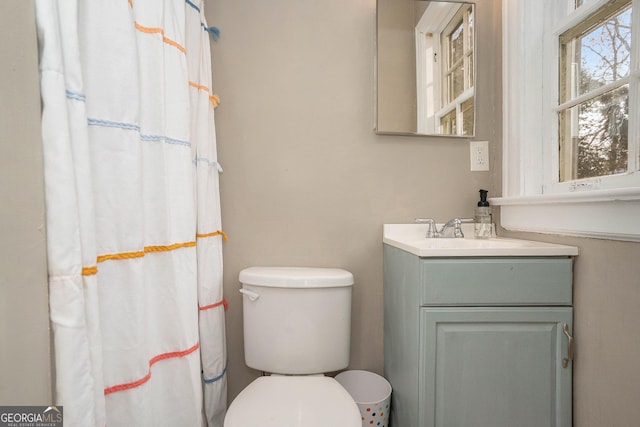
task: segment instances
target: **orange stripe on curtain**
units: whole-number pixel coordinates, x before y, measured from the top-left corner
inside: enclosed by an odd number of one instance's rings
[[[199,311],[203,311],[223,305],[225,310],[229,309],[228,308],[228,303],[227,301],[224,297],[223,299],[219,301],[209,305],[204,306],[200,306],[198,307]]]
[[[84,276],[93,275],[97,274],[98,270],[97,265],[93,265],[95,266],[91,266],[83,267],[82,270],[82,275]]]
[[[196,241],[189,241],[187,242],[183,242],[166,245],[155,245],[145,246],[143,250],[135,251],[130,251],[117,253],[98,255],[96,262],[99,263],[110,260],[117,260],[130,259],[144,257],[146,253],[170,251],[186,247],[196,247]],[[82,275],[93,275],[97,274],[98,270],[97,266],[87,266],[82,268]]]
[[[148,381],[151,377],[151,367],[157,362],[166,359],[187,356],[199,348],[199,343],[196,343],[195,345],[185,350],[165,353],[156,356],[150,359],[148,364],[149,368],[148,373],[139,379],[134,381],[119,384],[107,387],[104,390],[104,395],[120,391],[131,389],[141,385]]]
[[[189,86],[193,87],[197,89],[202,90],[208,93],[210,93],[210,89],[205,85],[199,84],[193,81],[189,81]]]
[[[175,47],[183,53],[186,53],[186,49],[176,41],[169,38],[165,36],[164,29],[159,27],[147,27],[142,25],[135,21],[135,28],[140,31],[146,33],[157,33],[162,35],[162,39],[164,43],[168,44]]]
[[[220,103],[220,99],[218,95],[216,94],[211,94],[211,92],[210,88],[204,85],[202,85],[192,81],[189,81],[189,86],[196,88],[196,89],[204,91],[210,94],[209,99],[214,108],[218,106]]]
[[[221,230],[216,230],[216,231],[208,233],[196,234],[196,237],[199,238],[203,238],[215,236],[220,235],[222,236],[224,241],[227,241],[228,239],[228,235],[227,237],[226,233]]]
[[[145,246],[144,251],[145,253],[154,252],[158,252],[169,251],[185,247],[192,247],[196,246],[196,241],[188,241],[188,242],[169,244],[171,245],[165,245]]]

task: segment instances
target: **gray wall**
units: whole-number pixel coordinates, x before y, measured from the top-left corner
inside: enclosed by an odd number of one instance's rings
[[[230,302],[227,317],[229,364],[229,393],[231,399],[259,373],[244,366],[241,301],[237,276],[242,268],[255,265],[334,266],[350,270],[355,276],[352,331],[352,352],[350,368],[370,370],[381,373],[383,364],[382,223],[411,223],[416,216],[431,216],[442,222],[454,216],[471,216],[479,188],[489,185],[491,173],[469,171],[469,144],[464,140],[376,135],[373,131],[374,96],[375,0],[328,0],[320,2],[293,0],[218,0],[207,4],[208,24],[220,26],[221,38],[212,46],[214,86],[222,101],[216,112],[219,158],[225,170],[221,177],[223,228],[230,238],[224,245],[225,295]],[[500,83],[493,70],[498,58],[495,29],[499,27],[493,0],[478,1],[478,101],[478,137],[495,143],[500,111],[496,109]]]
[[[48,305],[44,219],[44,206],[40,126],[40,110],[35,21],[32,1],[18,0],[0,1],[0,100],[0,223],[0,347],[0,405],[47,405],[52,403],[51,394]]]

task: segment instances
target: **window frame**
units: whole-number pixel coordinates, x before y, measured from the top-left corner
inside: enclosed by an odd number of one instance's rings
[[[546,71],[549,79],[554,78],[553,85],[544,89],[550,106],[553,102],[553,113],[554,117],[552,132],[545,139],[548,146],[548,152],[552,155],[550,167],[547,167],[543,185],[543,194],[560,194],[578,191],[603,190],[613,190],[630,187],[640,187],[640,173],[638,169],[638,147],[640,139],[637,114],[632,117],[633,112],[638,112],[640,106],[638,102],[640,98],[637,97],[640,74],[637,63],[638,59],[638,20],[636,16],[632,25],[634,38],[631,45],[636,46],[636,54],[632,56],[631,70],[630,75],[619,80],[629,84],[630,106],[635,103],[635,107],[630,107],[628,160],[628,168],[630,172],[623,174],[611,175],[560,182],[558,174],[561,160],[558,149],[558,124],[557,115],[559,103],[559,77],[558,66],[553,70]],[[562,34],[579,24],[594,12],[606,4],[610,0],[592,0],[569,12],[566,17],[559,22],[547,40],[547,47],[544,62],[548,63],[552,61],[559,61],[560,54],[559,39]],[[638,2],[632,0],[632,4],[637,7]],[[569,4],[573,0],[568,0]]]
[[[442,43],[443,36],[452,22],[457,20],[459,16],[463,16],[465,31],[469,38],[468,12],[472,10],[475,28],[476,15],[475,3],[432,2],[429,9],[429,13],[425,13],[416,25],[415,32],[416,60],[416,81],[417,93],[424,96],[417,96],[417,128],[419,133],[438,134],[445,136],[471,136],[464,133],[462,104],[475,97],[476,63],[475,53],[476,49],[475,33],[470,46],[465,47],[465,63],[469,63],[469,55],[473,55],[473,69],[470,74],[474,85],[468,88],[456,99],[449,104],[444,101],[442,86],[447,84],[443,81],[445,57],[445,47]],[[453,133],[442,134],[437,131],[440,127],[442,117],[455,110],[456,123],[463,123]]]
[[[476,64],[474,39],[469,39],[470,35],[469,12],[471,12],[475,22],[475,4],[471,3],[461,5],[456,13],[450,20],[440,34],[441,57],[440,66],[441,83],[439,96],[441,108],[435,112],[435,124],[442,129],[442,119],[451,113],[455,111],[455,131],[451,135],[468,136],[464,132],[464,125],[462,105],[475,96],[475,68]],[[463,91],[454,99],[451,94],[451,85],[449,79],[455,69],[451,64],[450,51],[451,35],[462,25],[463,37],[463,48],[462,57],[457,61],[461,61],[463,74]],[[470,65],[470,59],[473,55],[473,69]]]
[[[559,129],[558,136],[559,158],[559,182],[565,185],[584,178],[572,178],[578,175],[580,167],[579,157],[580,151],[576,137],[579,133],[581,108],[605,96],[623,91],[627,91],[627,103],[629,99],[628,93],[631,86],[638,84],[638,79],[629,72],[632,68],[630,51],[622,70],[626,64],[627,74],[614,77],[617,72],[611,75],[611,80],[604,81],[596,86],[580,89],[582,66],[576,67],[576,55],[580,56],[578,60],[582,61],[584,50],[581,43],[586,42],[588,52],[590,44],[589,37],[596,32],[604,33],[606,27],[614,17],[622,16],[628,12],[631,18],[632,0],[623,0],[619,2],[608,2],[585,19],[581,17],[572,20],[570,29],[559,35],[559,52],[558,65],[559,83],[556,110]],[[632,142],[632,154],[624,157],[626,169],[622,171],[607,173],[601,176],[609,177],[638,171],[636,158],[633,154],[635,146]],[[637,105],[627,113],[627,125],[634,126],[634,121],[638,120]],[[628,126],[625,138],[629,140]],[[587,53],[583,58],[587,59],[591,56]],[[585,178],[599,178],[601,175]]]
[[[505,229],[623,240],[640,241],[640,173],[617,175],[559,183],[558,171],[559,161],[557,142],[558,128],[556,111],[558,88],[559,35],[593,12],[608,0],[595,0],[585,3],[574,11],[571,0],[509,0],[503,4],[503,197],[491,199],[493,204],[501,206],[501,224]],[[637,125],[629,131],[629,157],[634,156],[634,161],[640,163],[638,150],[640,136]],[[636,54],[640,49],[640,31],[636,31],[638,20],[634,19],[633,44]],[[637,85],[630,93],[630,102],[639,104],[640,98]],[[640,12],[640,0],[633,0],[633,7]]]

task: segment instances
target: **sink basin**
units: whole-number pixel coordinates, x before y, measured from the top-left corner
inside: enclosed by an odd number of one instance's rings
[[[463,224],[462,228],[466,238],[425,238],[428,227],[426,224],[385,224],[383,228],[383,242],[421,257],[472,257],[495,256],[573,256],[578,255],[578,247],[515,239],[494,237],[489,239],[474,239],[473,234],[473,224]]]

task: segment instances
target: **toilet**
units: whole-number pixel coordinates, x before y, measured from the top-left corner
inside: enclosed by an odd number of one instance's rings
[[[242,284],[245,360],[247,366],[269,374],[259,377],[246,387],[229,405],[223,427],[361,427],[362,418],[357,405],[348,392],[335,379],[322,374],[344,369],[348,366],[350,349],[351,297],[354,276],[345,270],[329,268],[272,267],[251,267],[240,271],[239,279]]]

